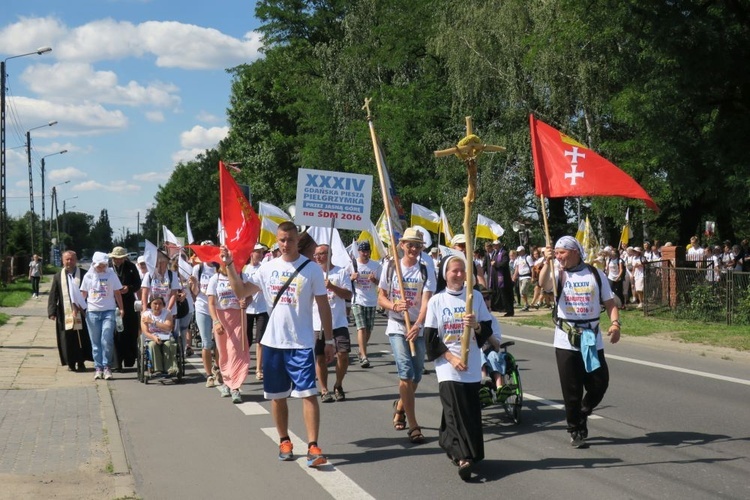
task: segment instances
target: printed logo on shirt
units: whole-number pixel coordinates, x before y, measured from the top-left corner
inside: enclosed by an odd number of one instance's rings
[[[567,280],[564,285],[561,300],[564,310],[566,314],[579,316],[593,314],[593,296],[594,288],[590,281],[579,281]]]
[[[443,332],[443,340],[446,345],[453,343],[460,342],[463,334],[464,328],[463,318],[466,310],[465,306],[455,306],[451,308],[447,307],[443,308],[441,315]]]

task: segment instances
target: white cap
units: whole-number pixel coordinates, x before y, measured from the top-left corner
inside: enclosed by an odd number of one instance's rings
[[[146,263],[146,261],[145,256],[142,255],[137,258],[137,262],[138,264],[142,263]]]
[[[466,238],[465,234],[461,233],[455,235],[451,241],[451,245],[454,246],[460,244],[466,244]]]
[[[518,252],[525,251],[525,247],[521,246],[518,246],[516,250]]]

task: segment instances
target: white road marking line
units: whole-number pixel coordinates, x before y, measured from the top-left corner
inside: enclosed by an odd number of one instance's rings
[[[264,415],[269,413],[261,404],[254,402],[243,402],[243,403],[235,405],[238,409],[248,416]]]
[[[541,403],[546,406],[551,407],[558,410],[564,410],[565,409],[563,404],[559,404],[549,400],[530,394],[524,392],[523,396],[524,400],[528,400],[537,402]],[[600,419],[605,418],[594,414],[593,414],[588,417],[593,420]]]
[[[744,385],[750,385],[750,380],[721,375],[668,365],[652,362],[606,353],[606,358],[665,370],[692,375]],[[503,335],[504,339],[519,341],[542,346],[555,347],[551,343],[534,340],[518,337]]]
[[[303,453],[295,459],[296,463],[325,490],[334,498],[340,498],[370,500],[374,498],[343,473],[337,469],[330,463],[318,469],[307,467],[306,458],[307,443],[291,432],[288,432],[297,454]],[[261,428],[261,431],[265,433],[274,443],[278,443],[278,438],[276,428]]]

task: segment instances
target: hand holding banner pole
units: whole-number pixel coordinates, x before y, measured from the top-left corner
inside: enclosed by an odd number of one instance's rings
[[[474,285],[473,266],[473,238],[471,228],[471,214],[472,206],[475,200],[477,187],[477,157],[483,152],[498,152],[505,151],[504,147],[483,144],[477,136],[473,134],[472,117],[466,116],[466,129],[467,135],[460,141],[456,147],[435,152],[436,157],[455,155],[466,164],[468,175],[468,182],[467,195],[463,198],[464,204],[464,211],[463,228],[466,240],[466,314],[471,314],[473,310],[473,289]],[[471,338],[471,328],[466,324],[461,340],[461,357],[464,364],[468,364],[468,351]]]

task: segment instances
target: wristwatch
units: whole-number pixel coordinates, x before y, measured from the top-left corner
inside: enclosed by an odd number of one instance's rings
[[[333,339],[327,339],[324,341],[325,345],[335,345],[335,340]]]
[[[612,325],[615,325],[619,327],[617,328],[621,328],[621,323],[619,319],[616,319],[611,322]]]

